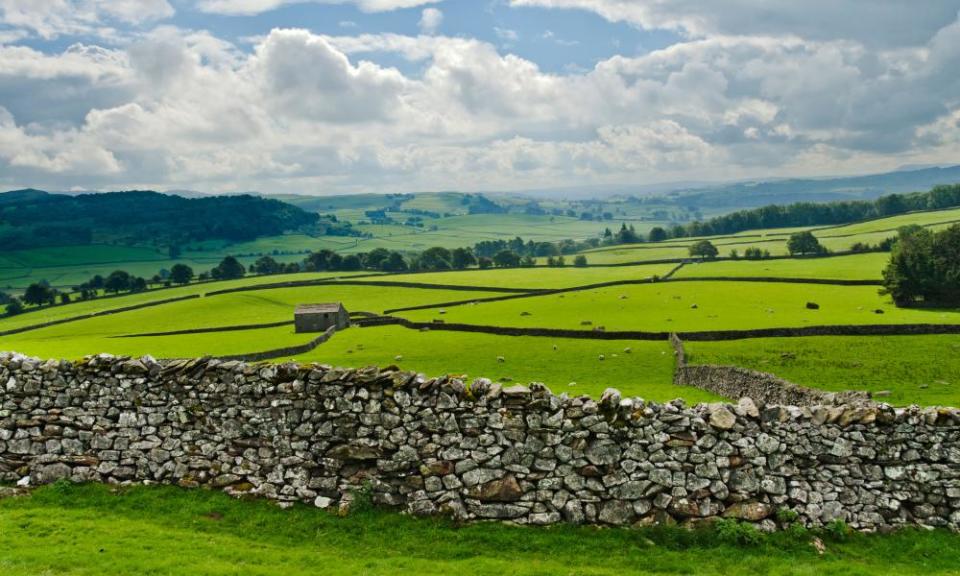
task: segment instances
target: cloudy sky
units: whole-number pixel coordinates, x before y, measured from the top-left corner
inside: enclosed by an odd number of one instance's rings
[[[0,188],[31,186],[55,190],[149,188],[325,194],[372,191],[495,190],[864,173],[912,165],[960,163],[960,0],[0,0]]]

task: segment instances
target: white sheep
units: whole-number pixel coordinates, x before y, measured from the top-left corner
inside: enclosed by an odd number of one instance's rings
[[[504,363],[505,361],[505,357],[503,356],[498,356],[497,358],[497,362],[500,363]]]

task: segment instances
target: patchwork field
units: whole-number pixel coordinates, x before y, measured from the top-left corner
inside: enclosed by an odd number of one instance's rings
[[[680,398],[689,403],[729,400],[698,388],[673,384],[676,365],[673,348],[664,337],[618,336],[610,332],[680,333],[877,325],[900,331],[905,324],[932,324],[960,331],[960,309],[898,309],[878,285],[890,254],[874,253],[825,257],[601,266],[596,264],[687,258],[688,240],[589,251],[587,267],[544,267],[394,274],[348,273],[302,273],[202,283],[31,310],[0,322],[0,348],[45,358],[77,359],[96,353],[163,358],[249,355],[306,345],[318,335],[295,333],[292,312],[297,303],[342,302],[349,311],[392,316],[425,326],[379,325],[349,327],[307,352],[273,354],[270,361],[314,362],[342,367],[395,366],[433,376],[484,377],[505,385],[544,382],[554,393],[598,398],[607,387],[657,403]],[[261,502],[235,502],[219,494],[157,487],[125,489],[57,484],[26,499],[0,500],[0,571],[4,574],[281,574],[315,573],[321,563],[329,573],[421,573],[518,574],[729,573],[740,571],[787,574],[955,573],[955,536],[943,531],[868,537],[817,533],[827,552],[820,556],[811,545],[812,531],[747,537],[717,529],[519,529],[498,525],[460,526],[361,509],[345,518],[299,507],[282,513]],[[803,386],[831,391],[868,391],[892,405],[960,405],[960,334],[931,335],[759,337],[737,333],[731,341],[685,341],[687,363],[736,366],[772,374]],[[338,251],[464,244],[456,230],[414,231],[385,229],[370,241],[340,238]],[[879,242],[908,217],[816,231],[824,242],[843,250],[855,241]],[[35,265],[26,277],[61,268],[65,280],[124,265],[113,262],[57,268],[55,253],[6,255],[0,266]],[[713,239],[723,254],[752,245],[784,254],[787,230],[771,230]],[[286,252],[294,260],[298,246],[321,247],[292,235],[244,245],[244,250]],[[166,264],[148,252],[72,252],[71,259],[142,258],[143,270]],[[519,223],[496,217],[469,231],[469,239],[501,237]],[[525,238],[569,238],[569,221],[523,233]],[[919,223],[939,228],[953,213],[915,214]],[[210,244],[206,253],[237,248]],[[518,328],[524,335],[488,333]],[[563,337],[548,334],[551,329],[572,330]],[[306,286],[275,286],[292,282],[322,283]],[[576,223],[578,233],[597,223]],[[255,546],[247,535],[260,533]],[[489,332],[468,331],[473,324]],[[618,554],[598,553],[605,546]]]
[[[742,255],[747,248],[757,248],[767,251],[773,256],[783,256],[788,254],[786,243],[790,234],[800,231],[811,231],[827,249],[837,252],[848,251],[856,243],[877,244],[895,235],[899,227],[910,224],[915,224],[934,230],[940,230],[960,221],[960,209],[952,209],[908,214],[847,225],[828,227],[799,227],[778,229],[745,231],[734,235],[708,238],[717,247],[720,256],[728,257],[733,249]],[[619,264],[671,259],[689,258],[689,246],[702,238],[682,238],[653,243],[602,247],[584,252],[591,264]]]
[[[399,316],[423,322],[441,319],[447,323],[490,324],[492,319],[501,326],[589,329],[601,326],[608,331],[679,331],[743,330],[765,328],[861,324],[960,323],[960,310],[897,309],[888,297],[879,295],[877,286],[840,286],[784,283],[721,281],[690,281],[621,286],[574,292],[426,310],[398,312]],[[807,302],[819,304],[820,310],[811,310],[806,307]]]
[[[960,325],[960,310],[899,309],[873,285],[841,285],[845,281],[878,282],[889,256],[882,252],[821,258],[791,258],[759,261],[733,260],[698,263],[548,268],[544,267],[399,274],[320,273],[256,276],[225,282],[210,282],[57,306],[0,319],[0,331],[23,330],[0,338],[0,347],[42,357],[76,358],[100,352],[161,357],[220,356],[256,353],[308,343],[314,335],[294,333],[291,312],[298,303],[341,301],[350,312],[385,313],[440,328],[435,322],[526,329],[530,335],[516,336],[437,329],[422,331],[393,325],[350,329],[295,359],[344,366],[395,364],[429,374],[462,374],[471,378],[483,376],[506,383],[540,381],[563,393],[598,395],[607,387],[659,401],[680,397],[692,402],[714,400],[710,393],[672,385],[673,355],[665,342],[534,335],[541,329],[565,329],[590,334],[592,330],[677,333],[852,325],[898,326],[904,324]],[[687,342],[691,362],[735,365],[765,371],[807,386],[832,390],[890,391],[887,400],[896,404],[960,404],[960,388],[955,383],[958,336],[827,336],[759,339],[744,337],[727,342]],[[597,224],[517,215],[461,216],[457,231],[495,239],[525,222],[536,238],[559,238]],[[960,216],[960,210],[914,214],[816,231],[822,238],[880,234],[911,221],[936,228]],[[653,259],[685,256],[689,240],[609,248],[586,252],[591,265],[600,257]],[[748,232],[712,240],[720,247],[782,243],[793,229]],[[81,250],[70,253],[71,258],[150,258],[149,253],[111,248],[98,255]],[[7,255],[2,265],[24,258],[41,268],[55,262],[58,255],[45,249],[29,255]],[[279,251],[301,245],[293,235],[245,247]],[[331,281],[335,284],[277,288],[263,285],[295,281]],[[153,306],[88,318],[81,317],[145,304]],[[249,290],[216,295],[210,293],[239,288]],[[175,302],[159,302],[187,296],[199,297]],[[798,283],[805,280],[828,281],[824,284]],[[47,328],[37,325],[68,320]]]

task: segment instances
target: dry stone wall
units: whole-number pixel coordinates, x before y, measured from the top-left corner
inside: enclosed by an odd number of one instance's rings
[[[674,374],[674,384],[681,386],[692,386],[727,398],[736,399],[746,397],[763,404],[775,404],[801,406],[834,405],[859,405],[871,403],[871,393],[863,391],[852,391],[832,392],[801,386],[778,377],[772,374],[733,366],[711,365],[688,365],[683,343],[676,334],[670,334],[670,341],[674,351],[676,366]]]
[[[159,362],[102,355],[74,363],[0,354],[0,481],[41,483],[63,478],[114,483],[157,482],[192,487],[204,486],[291,503],[299,501],[326,507],[346,504],[359,486],[368,485],[375,501],[419,515],[448,514],[467,520],[496,519],[528,524],[591,523],[618,525],[701,521],[718,516],[745,519],[774,529],[777,510],[789,507],[806,525],[819,526],[840,518],[860,530],[910,525],[960,526],[960,411],[944,408],[894,409],[885,405],[795,407],[757,404],[747,398],[734,405],[654,404],[609,390],[598,400],[553,395],[544,385],[502,387],[482,378],[469,384],[454,378],[432,378],[391,368],[346,370],[317,365],[268,365],[204,359]]]

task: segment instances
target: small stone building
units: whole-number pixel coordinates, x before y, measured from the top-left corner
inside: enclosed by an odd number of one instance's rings
[[[323,332],[332,326],[339,330],[349,327],[349,314],[341,303],[322,303],[320,304],[302,304],[297,306],[295,310],[295,328],[297,333],[316,332]]]

